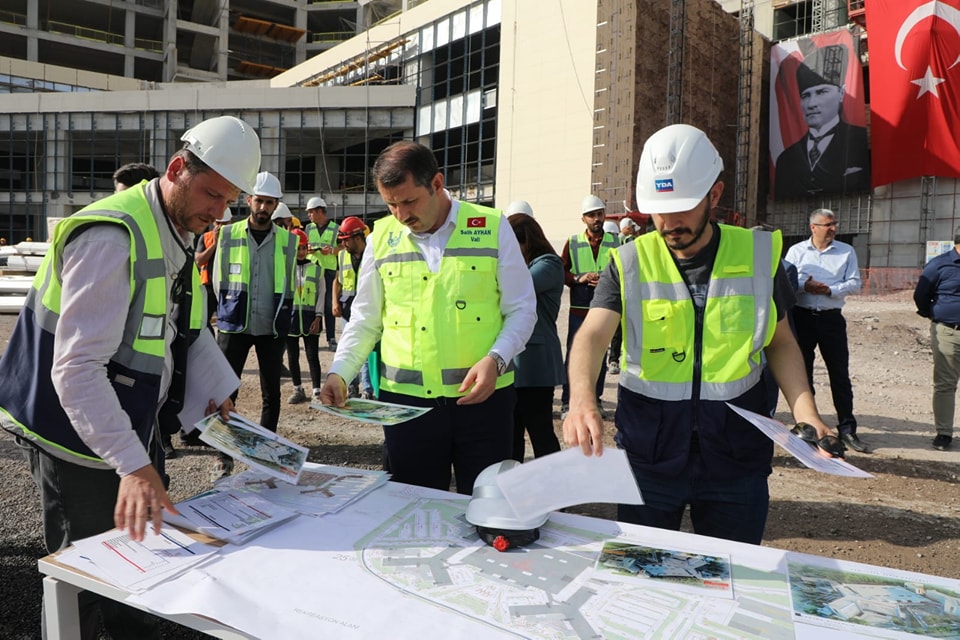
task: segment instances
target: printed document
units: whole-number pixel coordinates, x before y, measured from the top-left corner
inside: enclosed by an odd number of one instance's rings
[[[429,407],[417,407],[356,398],[347,399],[344,407],[339,407],[317,403],[311,403],[311,408],[349,419],[366,423],[386,425],[396,425],[420,416],[431,410]]]
[[[194,425],[203,432],[200,437],[202,441],[253,468],[286,482],[296,484],[308,455],[308,449],[292,442],[250,421],[236,413],[231,413],[230,421],[224,421],[219,414],[212,414]]]
[[[256,493],[239,489],[224,490],[214,489],[176,503],[179,516],[164,510],[163,517],[166,522],[208,535],[214,538],[237,544],[242,544],[262,532],[296,516],[296,512],[266,500]]]

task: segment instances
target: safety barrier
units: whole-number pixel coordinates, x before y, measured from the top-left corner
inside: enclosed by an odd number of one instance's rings
[[[879,268],[864,268],[860,269],[862,284],[860,295],[876,295],[905,290],[911,290],[915,288],[921,273],[921,269],[913,268],[877,267]]]

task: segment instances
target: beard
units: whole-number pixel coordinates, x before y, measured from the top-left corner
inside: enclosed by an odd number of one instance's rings
[[[661,235],[670,249],[680,251],[687,249],[697,243],[702,237],[709,222],[710,217],[709,212],[709,206],[704,206],[703,214],[695,229],[691,229],[686,227],[675,228],[668,231],[661,231]],[[670,234],[678,233],[683,234],[675,237]]]

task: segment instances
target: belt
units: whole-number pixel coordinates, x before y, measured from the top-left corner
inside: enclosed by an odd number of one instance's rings
[[[954,324],[943,322],[937,322],[935,323],[956,331],[960,331],[960,324]]]
[[[842,310],[838,308],[834,309],[823,309],[819,310],[811,309],[804,307],[800,306],[796,306],[795,309],[803,311],[815,316],[821,315],[825,315],[840,314]]]

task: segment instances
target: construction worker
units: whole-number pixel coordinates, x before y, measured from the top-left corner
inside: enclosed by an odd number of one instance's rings
[[[213,272],[214,288],[218,293],[218,342],[237,376],[241,375],[250,347],[256,348],[262,400],[260,425],[276,433],[280,412],[280,383],[282,359],[291,319],[294,275],[297,252],[296,238],[284,229],[271,223],[271,217],[282,197],[279,180],[268,171],[257,174],[254,189],[246,198],[251,213],[248,218],[231,224],[220,235]],[[232,459],[222,454],[211,478],[216,479],[231,474],[233,467]]]
[[[317,263],[308,259],[308,236],[303,230],[297,229],[290,232],[297,240],[297,258],[294,276],[294,295],[290,328],[286,340],[286,349],[290,372],[294,390],[288,401],[291,405],[307,402],[307,396],[302,388],[300,362],[300,343],[302,339],[310,373],[314,399],[319,401],[319,397],[322,373],[318,352],[325,284],[322,269]]]
[[[342,318],[345,323],[349,322],[351,305],[356,292],[356,282],[366,245],[366,237],[370,232],[368,227],[357,217],[351,216],[344,219],[339,229],[338,239],[342,244],[342,249],[338,254],[338,263],[337,276],[334,282],[334,291],[332,296],[334,316]],[[373,395],[373,387],[370,379],[369,368],[366,362],[361,368],[359,379],[351,382],[349,391],[353,396],[360,395],[365,399],[371,399]]]
[[[310,245],[310,259],[315,260],[324,270],[324,276],[326,284],[323,320],[328,349],[332,351],[336,349],[335,324],[332,302],[333,285],[336,277],[337,261],[337,244],[336,240],[339,229],[338,225],[327,217],[326,213],[327,203],[320,197],[313,197],[308,200],[307,211],[311,222],[305,226]]]
[[[221,228],[231,222],[233,213],[228,206],[218,220],[213,223],[213,228],[202,235],[196,247],[195,260],[200,272],[201,281],[207,292],[207,319],[211,318],[215,314],[217,306],[217,297],[214,291],[210,270],[210,266],[216,251]]]
[[[570,236],[562,249],[561,258],[565,267],[565,283],[570,289],[570,298],[565,366],[569,366],[569,353],[575,336],[588,312],[600,272],[610,263],[610,251],[618,246],[617,234],[604,231],[605,205],[601,199],[593,195],[589,195],[583,198],[581,205],[581,218],[586,227],[583,232]],[[602,397],[607,369],[606,359],[596,381],[596,393],[598,401]],[[568,384],[563,384],[561,396],[561,414],[567,413],[570,389]],[[601,403],[601,414],[606,415]]]
[[[272,222],[278,226],[290,232],[294,228],[293,223],[293,216],[288,206],[284,202],[279,202],[271,217]]]
[[[600,455],[603,450],[603,423],[596,404],[594,380],[616,326],[624,328],[624,354],[615,420],[617,445],[625,450],[644,499],[644,505],[620,505],[617,520],[678,531],[686,506],[691,504],[691,520],[697,534],[757,544],[762,540],[769,502],[767,477],[771,472],[773,442],[729,407],[727,403],[761,414],[765,411],[766,391],[762,376],[761,350],[766,352],[770,367],[797,421],[811,424],[822,447],[840,444],[820,418],[806,378],[802,356],[782,310],[791,290],[780,262],[781,235],[716,224],[709,219],[723,192],[722,159],[704,132],[688,125],[670,125],[653,134],[643,146],[636,185],[638,209],[652,215],[656,230],[614,251],[612,264],[603,272],[588,315],[574,343],[570,358],[571,404],[563,429],[567,446],[580,446],[585,455]]]
[[[259,139],[250,125],[234,117],[224,116],[200,122],[181,137],[185,146],[173,154],[161,177],[97,201],[59,223],[0,364],[0,426],[14,435],[28,462],[39,491],[46,551],[52,554],[78,540],[118,527],[136,541],[142,541],[148,524],[159,533],[163,509],[177,512],[166,492],[163,455],[158,431],[179,428],[178,410],[183,408],[186,362],[197,359],[223,358],[209,332],[204,330],[203,292],[190,250],[194,236],[220,217],[226,205],[253,184],[260,161]],[[140,611],[87,592],[80,600],[80,638],[97,639],[101,618],[109,636],[118,640],[160,637],[156,621]],[[225,417],[234,405],[228,398],[219,409]],[[218,409],[211,398],[206,408],[210,414]]]
[[[402,141],[388,146],[374,163],[373,178],[391,214],[377,221],[361,264],[351,315],[320,395],[323,403],[342,407],[347,397],[347,380],[352,380],[381,336],[380,401],[432,408],[427,413],[396,427],[384,427],[386,450],[393,481],[448,490],[454,465],[458,493],[471,493],[475,479],[483,469],[512,455],[514,391],[508,364],[523,349],[536,321],[536,299],[531,278],[512,230],[499,211],[453,199],[444,188],[444,178],[430,149],[416,142]]]
[[[149,181],[155,178],[159,177],[159,172],[151,165],[144,163],[129,163],[123,165],[114,172],[113,179],[115,189],[115,193],[125,190],[145,180]]]

